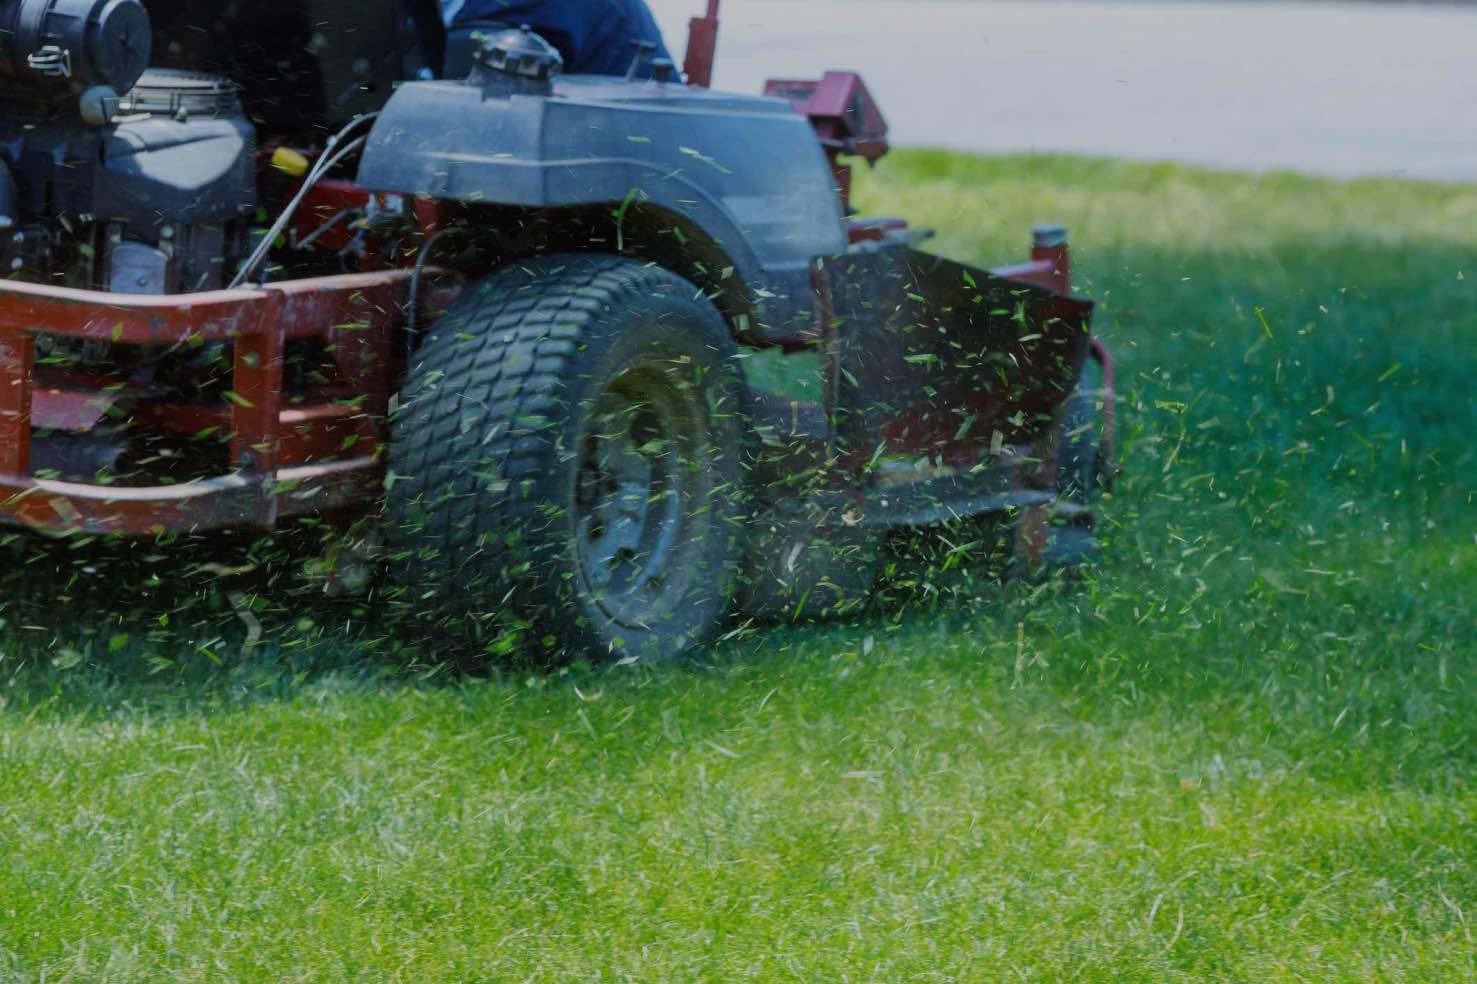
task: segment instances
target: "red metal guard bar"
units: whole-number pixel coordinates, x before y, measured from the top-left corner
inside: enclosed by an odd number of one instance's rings
[[[249,523],[273,524],[279,514],[313,511],[373,495],[379,462],[372,456],[280,469],[283,415],[283,350],[287,339],[323,336],[344,375],[363,402],[362,412],[383,419],[391,383],[388,348],[393,326],[398,324],[412,272],[395,270],[288,281],[255,289],[152,296],[118,294],[13,282],[0,286],[0,520],[46,529],[138,534]],[[125,487],[49,481],[28,476],[37,334],[50,334],[137,345],[232,341],[235,349],[230,417],[232,461],[238,472],[188,484]]]

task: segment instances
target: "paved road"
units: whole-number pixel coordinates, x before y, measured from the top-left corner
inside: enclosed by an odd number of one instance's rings
[[[757,91],[766,76],[816,74],[829,67],[861,70],[892,126],[895,141],[986,151],[1055,150],[1145,159],[1170,159],[1237,169],[1286,168],[1337,175],[1394,175],[1477,181],[1477,6],[1139,0],[724,0],[716,84],[736,91]],[[654,9],[679,60],[688,18],[703,0],[653,0]]]

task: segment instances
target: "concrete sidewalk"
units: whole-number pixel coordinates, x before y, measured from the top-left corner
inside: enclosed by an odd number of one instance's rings
[[[860,70],[890,121],[895,142],[992,152],[1047,150],[1144,159],[1169,159],[1235,169],[1286,168],[1335,175],[1392,175],[1462,181],[1477,180],[1477,6],[1345,3],[1126,2],[1122,0],[724,0],[716,82],[719,88],[758,92],[766,76],[815,76],[828,67]],[[653,7],[678,58],[685,43],[686,19],[703,7],[703,0],[654,0]]]

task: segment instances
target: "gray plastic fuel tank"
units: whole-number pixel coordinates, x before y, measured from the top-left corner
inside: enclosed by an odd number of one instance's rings
[[[559,76],[539,88],[480,84],[474,80],[413,82],[401,85],[377,119],[357,179],[373,190],[536,209],[609,204],[613,208],[634,198],[687,218],[720,246],[747,287],[762,332],[780,337],[798,320],[811,317],[809,267],[813,258],[845,252],[844,221],[826,157],[808,122],[785,100],[718,93],[673,83],[581,76]]]

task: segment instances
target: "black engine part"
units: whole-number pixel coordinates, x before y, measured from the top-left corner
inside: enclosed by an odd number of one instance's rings
[[[4,236],[15,226],[16,206],[16,189],[13,178],[8,167],[0,160],[0,237]]]
[[[3,0],[0,4],[0,77],[34,89],[78,92],[93,86],[107,86],[119,94],[131,88],[149,64],[151,41],[150,17],[140,0]]]
[[[122,119],[105,135],[103,161],[106,177],[97,188],[93,212],[100,216],[119,217],[132,227],[162,229],[166,224],[224,222],[241,216],[255,206],[254,131],[243,112],[234,84],[222,77],[186,71],[150,69],[121,101]]]
[[[19,258],[31,276],[73,286],[136,293],[163,293],[220,287],[230,257],[242,254],[240,240],[257,201],[254,167],[255,132],[242,109],[235,85],[223,78],[200,73],[151,68],[118,103],[118,115],[105,127],[82,126],[74,117],[0,118],[0,164],[8,164],[16,182],[12,219],[30,244],[51,242],[49,257],[32,248],[23,257],[10,245],[9,267]]]

